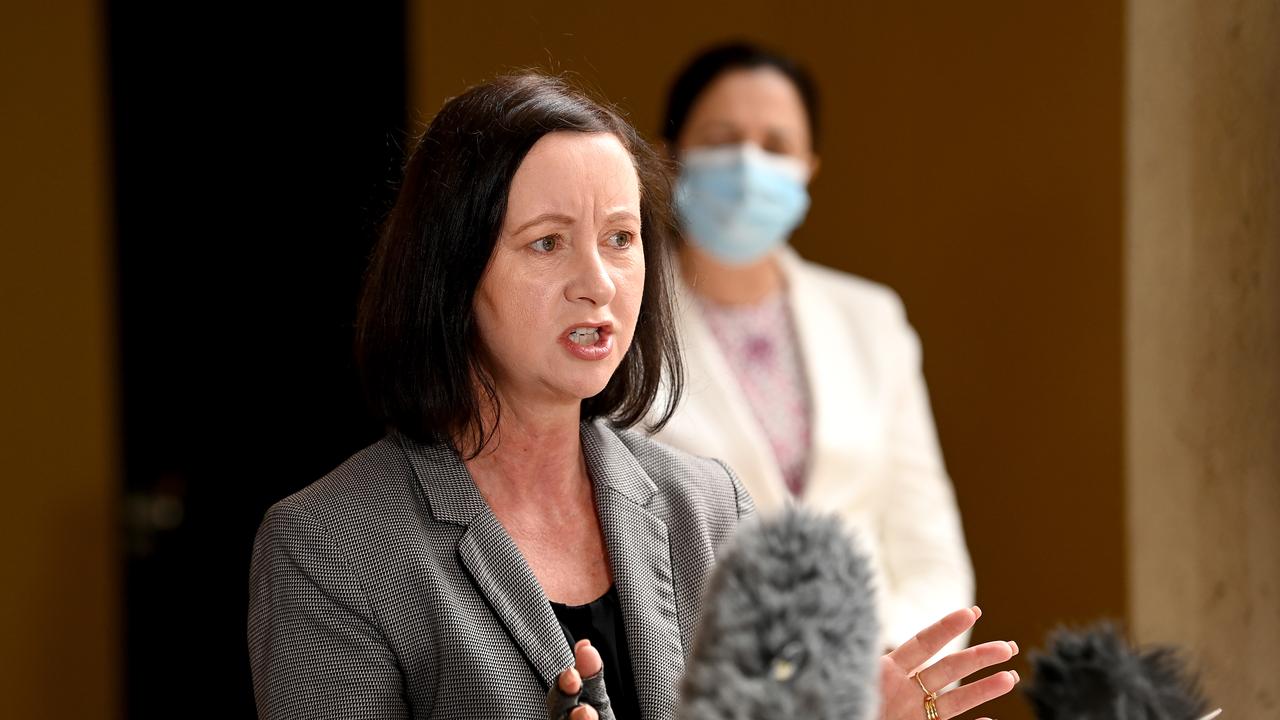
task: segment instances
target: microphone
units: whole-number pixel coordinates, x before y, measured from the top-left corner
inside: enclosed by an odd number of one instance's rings
[[[703,604],[703,615],[683,683],[681,717],[690,720],[773,720],[796,717],[849,720],[874,717],[878,709],[879,633],[869,561],[855,549],[837,518],[792,509],[773,519],[743,525],[718,561]]]
[[[1034,677],[1026,692],[1039,720],[1206,720],[1217,716],[1221,711],[1207,712],[1209,704],[1200,691],[1197,680],[1173,647],[1157,647],[1141,650],[1131,648],[1113,624],[1105,622],[1081,631],[1059,630],[1052,635],[1047,650],[1031,654]]]

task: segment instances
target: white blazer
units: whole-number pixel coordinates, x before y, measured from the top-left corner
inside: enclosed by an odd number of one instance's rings
[[[921,348],[898,296],[887,287],[805,261],[788,247],[779,256],[811,396],[811,449],[802,505],[841,516],[871,558],[877,582],[884,645],[893,648],[948,612],[973,604],[973,573],[952,488],[941,455],[921,367]],[[736,471],[763,516],[793,502],[763,429],[755,418],[726,359],[685,289],[677,307],[686,371],[685,396],[671,419],[655,438],[686,451],[723,460]]]

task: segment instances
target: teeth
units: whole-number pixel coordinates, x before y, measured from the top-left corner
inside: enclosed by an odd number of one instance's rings
[[[593,345],[599,340],[599,332],[598,328],[576,328],[569,333],[569,339],[576,344],[583,345]]]

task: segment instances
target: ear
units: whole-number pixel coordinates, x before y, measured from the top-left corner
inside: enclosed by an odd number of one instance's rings
[[[812,183],[814,179],[817,175],[821,166],[821,160],[819,156],[815,154],[811,154],[809,162],[809,183]]]

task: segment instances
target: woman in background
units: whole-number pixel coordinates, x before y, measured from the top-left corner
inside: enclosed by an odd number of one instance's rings
[[[713,48],[694,59],[671,88],[662,136],[680,168],[675,202],[684,232],[679,256],[684,284],[678,320],[688,374],[684,400],[657,439],[693,453],[722,459],[735,470],[763,514],[796,502],[840,515],[853,528],[876,569],[885,646],[897,647],[930,620],[973,601],[973,578],[954,495],[941,457],[921,367],[921,349],[897,295],[889,288],[803,260],[788,244],[789,236],[802,221],[809,206],[808,185],[819,167],[817,91],[809,75],[791,60],[744,43]]]

